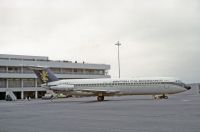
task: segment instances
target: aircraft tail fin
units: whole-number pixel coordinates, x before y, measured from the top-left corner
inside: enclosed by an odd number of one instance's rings
[[[41,82],[42,84],[51,82],[56,81],[58,81],[59,80],[49,68],[43,67],[35,67],[31,66],[30,68],[32,69],[38,78]]]

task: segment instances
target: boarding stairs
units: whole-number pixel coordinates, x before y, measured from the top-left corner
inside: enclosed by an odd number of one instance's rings
[[[14,93],[12,92],[14,91],[8,90],[6,92],[6,98],[11,98],[12,101],[18,100],[17,99]]]

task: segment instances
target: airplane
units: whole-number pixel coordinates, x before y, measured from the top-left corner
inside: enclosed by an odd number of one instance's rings
[[[171,77],[156,77],[150,78],[146,77],[142,78],[120,79],[113,79],[109,78],[99,79],[67,79],[59,80],[50,69],[51,68],[43,67],[30,67],[42,83],[42,87],[46,89],[51,90],[58,92],[65,93],[72,95],[85,96],[95,96],[97,97],[97,101],[104,101],[104,96],[113,96],[134,95],[152,95],[154,99],[168,99],[168,94],[174,94],[186,91],[192,88],[179,80]]]

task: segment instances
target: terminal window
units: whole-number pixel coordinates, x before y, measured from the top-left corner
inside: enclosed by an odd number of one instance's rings
[[[35,87],[35,80],[33,79],[23,79],[23,87]]]
[[[8,79],[8,87],[12,88],[17,87],[21,87],[21,83],[20,79]]]
[[[0,88],[6,88],[6,79],[0,79]]]
[[[19,67],[8,67],[8,72],[13,73],[20,73],[21,72],[21,68]]]
[[[2,73],[6,72],[6,67],[0,66],[0,72],[4,72]]]

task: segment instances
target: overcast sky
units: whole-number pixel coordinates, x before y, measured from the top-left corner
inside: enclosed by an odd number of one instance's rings
[[[11,54],[28,55],[47,56],[52,60],[68,60],[81,62],[84,61],[90,63],[110,64],[111,66],[109,73],[114,78],[118,76],[117,63],[117,48],[114,44],[118,41],[123,45],[120,47],[121,69],[121,76],[127,78],[127,77],[152,76],[169,76],[176,77],[186,82],[200,82],[200,14],[200,0],[0,0],[0,54]]]

